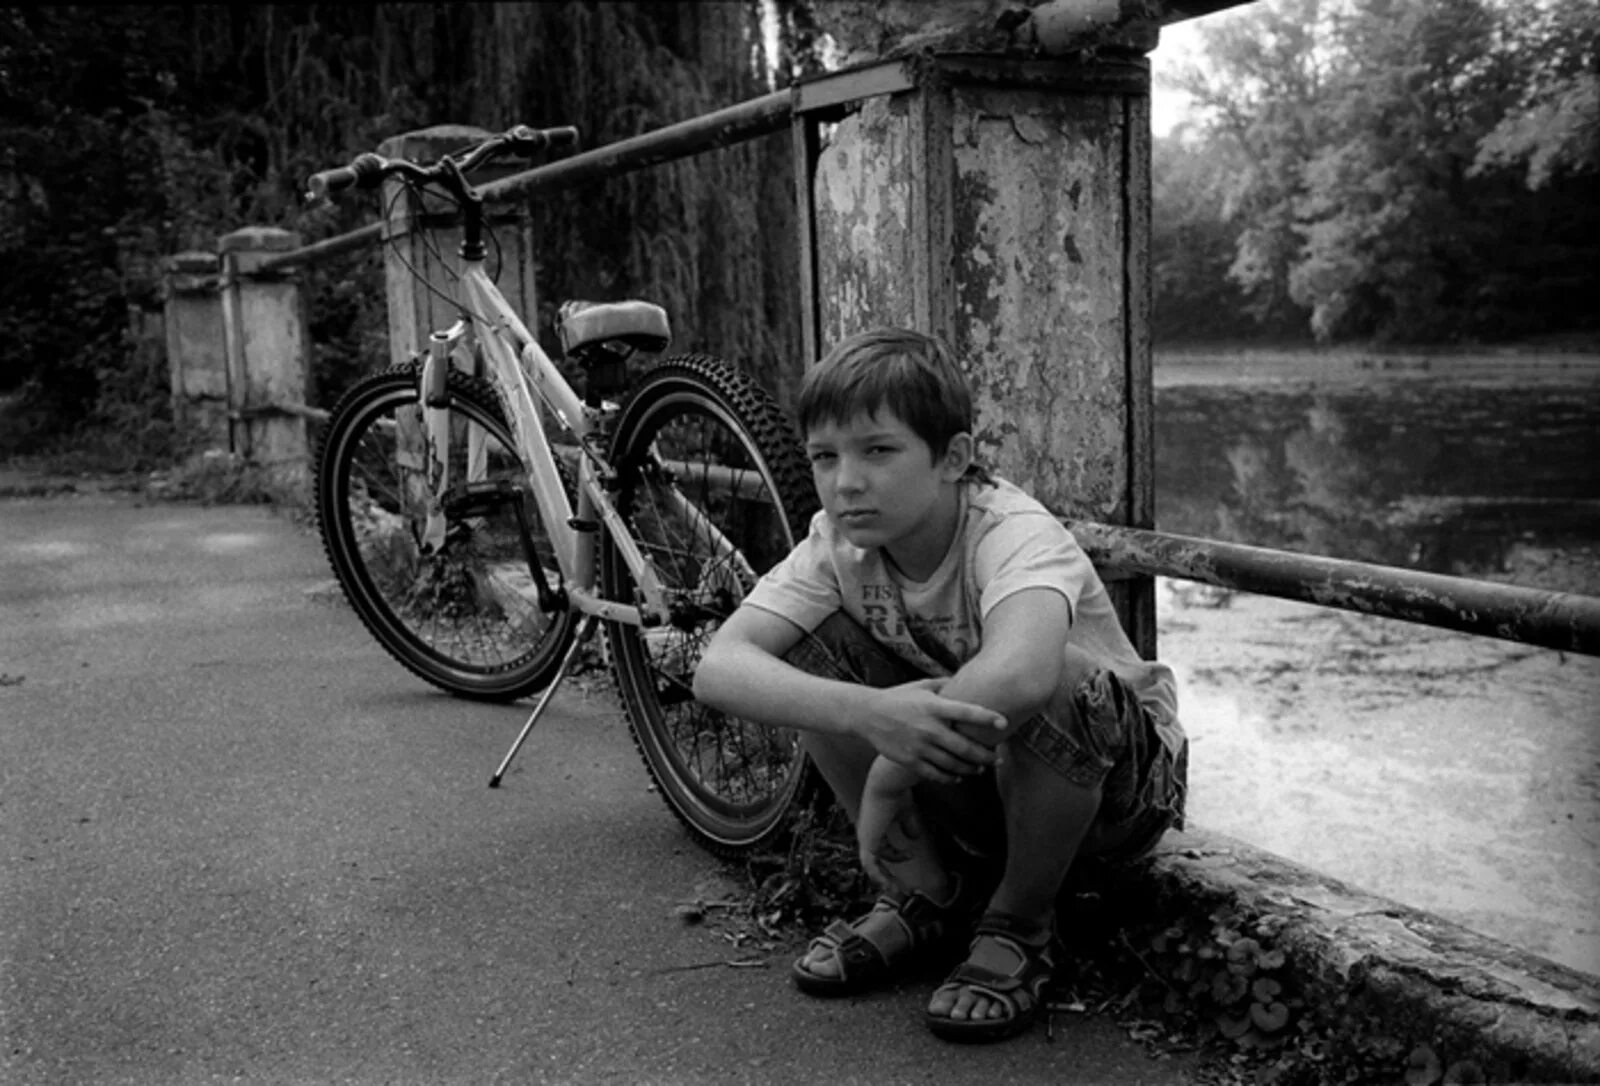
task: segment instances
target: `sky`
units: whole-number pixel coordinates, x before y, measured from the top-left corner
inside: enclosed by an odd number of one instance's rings
[[[1162,86],[1162,71],[1173,71],[1184,62],[1198,58],[1200,41],[1196,24],[1225,17],[1225,13],[1198,20],[1188,20],[1161,28],[1159,45],[1150,55],[1152,75],[1152,93],[1151,108],[1153,133],[1158,136],[1165,135],[1185,119],[1188,106],[1187,96]]]

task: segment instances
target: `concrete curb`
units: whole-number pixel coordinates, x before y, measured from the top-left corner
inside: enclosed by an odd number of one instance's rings
[[[1426,913],[1362,891],[1229,837],[1192,830],[1169,834],[1151,857],[1110,876],[1104,891],[1111,916],[1139,916],[1155,924],[1207,918],[1221,908],[1271,930],[1311,1016],[1349,1057],[1381,1047],[1399,1054],[1392,1078],[1403,1082],[1407,1056],[1418,1044],[1430,1047],[1447,1067],[1465,1060],[1477,1065],[1489,1082],[1600,1083],[1600,979],[1539,958]]]

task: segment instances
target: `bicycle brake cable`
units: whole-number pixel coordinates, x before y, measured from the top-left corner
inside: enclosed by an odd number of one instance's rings
[[[397,259],[412,277],[421,283],[425,289],[442,300],[448,305],[482,323],[489,323],[488,318],[481,314],[469,310],[460,298],[452,296],[431,282],[408,258],[397,237],[392,235],[387,240]],[[424,245],[428,246],[437,263],[449,276],[459,279],[458,273],[453,270],[443,255],[432,230],[423,231]],[[395,206],[405,193],[412,191],[411,186],[404,186],[395,192],[385,210],[385,221],[391,221]],[[503,251],[496,237],[494,241],[497,253]],[[442,193],[446,198],[450,198],[448,193]]]

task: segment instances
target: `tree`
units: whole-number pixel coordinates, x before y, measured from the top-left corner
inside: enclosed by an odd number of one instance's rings
[[[245,225],[281,225],[315,241],[373,218],[371,203],[350,201],[333,213],[308,214],[301,201],[304,178],[406,130],[450,121],[482,126],[577,124],[591,148],[768,92],[768,71],[759,62],[759,3],[575,2],[562,3],[31,6],[0,8],[0,256],[13,272],[0,287],[0,335],[24,348],[9,354],[0,389],[25,386],[61,426],[91,417],[108,378],[127,362],[127,312],[160,296],[159,259],[182,249],[211,249],[219,236]],[[711,349],[748,361],[776,387],[791,383],[800,366],[797,267],[789,244],[795,207],[788,137],[780,135],[541,200],[531,209],[542,251],[540,298],[647,296],[670,308],[682,347]],[[324,359],[372,345],[382,294],[375,260],[355,261],[306,271]],[[806,25],[804,3],[778,4],[791,45]],[[164,403],[163,387],[148,388],[153,403]],[[802,64],[792,55],[780,75]]]
[[[1202,114],[1205,140],[1222,142],[1239,173],[1226,213],[1237,228],[1237,242],[1230,274],[1246,294],[1245,311],[1259,329],[1276,334],[1304,327],[1305,314],[1289,293],[1289,272],[1301,248],[1294,208],[1303,191],[1302,165],[1323,139],[1327,46],[1331,22],[1324,0],[1280,0],[1253,4],[1229,19],[1199,26],[1207,64],[1189,66],[1174,80]]]
[[[1597,325],[1592,305],[1580,300],[1600,287],[1600,214],[1591,193],[1597,153],[1595,50],[1600,14],[1582,0],[1553,0],[1523,5],[1486,0],[1267,0],[1204,33],[1210,65],[1187,72],[1182,84],[1207,113],[1195,153],[1205,155],[1218,140],[1239,151],[1240,195],[1227,210],[1237,238],[1230,274],[1246,292],[1250,314],[1262,330],[1299,324],[1321,340],[1368,338],[1429,342],[1496,339]]]
[[[1295,213],[1305,245],[1289,277],[1292,296],[1311,311],[1312,330],[1322,340],[1348,331],[1437,340],[1449,339],[1476,271],[1481,219],[1465,175],[1479,139],[1503,104],[1509,81],[1505,62],[1493,54],[1494,19],[1482,0],[1435,0],[1422,4],[1393,0],[1354,0],[1340,24],[1337,65],[1330,80],[1329,132],[1302,170],[1304,189]]]
[[[1525,167],[1527,186],[1539,191],[1560,175],[1575,177],[1600,173],[1600,18],[1600,10],[1586,0],[1549,0],[1517,6],[1506,12],[1506,47],[1526,74],[1521,96],[1480,143],[1472,173],[1483,173],[1499,168]]]
[[[1241,167],[1238,150],[1220,141],[1190,145],[1180,133],[1156,139],[1152,151],[1153,222],[1150,259],[1154,298],[1153,333],[1158,342],[1191,341],[1237,337],[1245,300],[1241,287],[1227,274],[1234,259],[1240,231],[1228,210],[1236,199]]]

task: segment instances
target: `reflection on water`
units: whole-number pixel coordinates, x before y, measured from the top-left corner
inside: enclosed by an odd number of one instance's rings
[[[1157,365],[1156,526],[1166,531],[1460,575],[1504,575],[1514,547],[1567,551],[1600,551],[1600,366],[1547,372],[1440,375],[1364,373],[1308,377],[1302,364],[1297,374],[1224,378],[1190,369],[1166,370]]]

